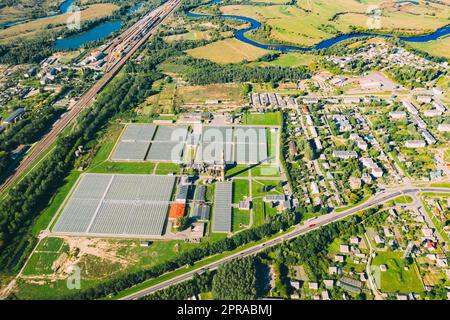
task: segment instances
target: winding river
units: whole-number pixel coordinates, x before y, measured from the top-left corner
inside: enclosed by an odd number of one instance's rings
[[[307,52],[309,51],[328,48],[338,43],[349,39],[367,36],[372,36],[376,35],[388,38],[394,37],[391,35],[372,33],[353,33],[340,35],[323,41],[311,47],[305,47],[277,44],[263,44],[250,39],[246,35],[247,32],[254,30],[260,27],[261,23],[254,19],[248,17],[233,15],[225,15],[213,16],[205,14],[199,14],[189,11],[185,12],[188,17],[195,18],[204,18],[219,17],[225,19],[235,19],[250,23],[250,27],[236,31],[235,34],[235,38],[243,42],[259,48],[284,52],[297,51]],[[400,40],[411,42],[425,42],[439,39],[439,38],[450,34],[450,25],[448,25],[438,29],[432,33],[424,35],[404,37],[399,37]],[[223,0],[212,0],[207,4],[215,4],[220,2]]]

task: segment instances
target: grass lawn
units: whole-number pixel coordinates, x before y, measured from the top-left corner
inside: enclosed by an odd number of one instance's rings
[[[242,228],[250,223],[250,211],[244,211],[233,208],[232,219],[232,231],[235,232],[241,230]]]
[[[226,174],[227,178],[234,177],[248,177],[249,173],[249,167],[246,165],[236,165],[235,167],[227,169]]]
[[[279,181],[273,180],[261,180],[257,179],[259,180],[252,180],[252,190],[253,198],[262,198],[266,195],[270,195],[283,194],[283,188],[277,185]],[[269,186],[271,189],[267,192],[262,191],[262,186]]]
[[[54,216],[60,207],[73,186],[76,182],[81,173],[80,171],[73,170],[70,174],[65,180],[65,185],[61,187],[55,195],[51,199],[48,206],[39,217],[33,227],[32,230],[33,235],[37,236],[41,231],[47,228],[51,220]]]
[[[181,171],[179,165],[171,163],[158,163],[157,166],[156,170],[156,174],[166,175],[171,173],[175,174],[179,174]]]
[[[247,180],[240,180],[237,179],[233,180],[234,185],[233,188],[233,203],[237,204],[238,202],[243,200],[244,198],[249,196],[249,181]]]
[[[65,241],[61,238],[51,237],[47,237],[40,242],[36,250],[39,251],[59,252],[64,242]]]
[[[354,204],[343,207],[337,208],[334,210],[337,212],[341,212],[347,210],[348,210],[357,206],[364,203],[365,202],[371,198],[373,196],[366,196],[360,201]]]
[[[280,174],[278,166],[273,165],[259,165],[251,169],[252,177],[280,177]]]
[[[403,195],[405,196],[400,196],[394,199],[393,201],[398,204],[408,204],[413,202],[413,198],[409,196],[407,196]]]
[[[26,266],[23,271],[23,275],[49,275],[53,273],[52,266],[60,254],[56,252],[35,252],[28,261]]]
[[[185,52],[196,58],[208,59],[217,63],[238,63],[244,61],[253,61],[270,52],[270,51],[253,46],[240,41],[234,38],[231,38],[211,43],[207,45],[188,50]]]
[[[401,293],[418,293],[423,292],[424,288],[419,277],[414,264],[408,266],[402,258],[402,252],[392,252],[388,251],[386,252],[378,252],[376,257],[373,260],[373,265],[378,266],[383,264],[387,266],[387,271],[383,272],[380,271],[381,287],[381,292],[394,293],[396,292]],[[406,265],[409,270],[405,270]]]
[[[437,183],[431,184],[432,187],[445,188],[450,188],[450,182],[444,182],[442,183]]]
[[[118,162],[104,161],[87,172],[94,173],[106,173],[129,174],[149,174],[153,173],[154,168],[156,164],[147,162]]]
[[[52,269],[53,264],[63,252],[67,252],[68,248],[67,246],[64,246],[64,240],[60,238],[53,238],[49,237],[42,240],[39,244],[37,248],[33,253],[27,263],[23,271],[23,275],[50,275],[54,273]]]
[[[267,113],[252,113],[244,114],[242,121],[242,124],[247,125],[260,125],[281,126],[282,124],[282,116],[281,112],[269,112]]]

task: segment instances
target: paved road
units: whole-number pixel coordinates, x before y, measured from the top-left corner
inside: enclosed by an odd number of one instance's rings
[[[213,270],[217,268],[222,264],[238,257],[242,257],[254,255],[259,252],[269,247],[271,247],[309,232],[336,221],[343,219],[352,215],[359,211],[364,210],[378,204],[384,203],[401,195],[414,195],[420,192],[427,192],[450,193],[450,189],[446,188],[428,188],[408,187],[406,188],[399,188],[375,195],[373,198],[362,204],[348,210],[339,213],[335,212],[321,216],[302,225],[296,226],[294,230],[275,238],[268,240],[265,242],[246,249],[200,268],[187,272],[181,275],[124,297],[120,300],[131,300],[140,298],[167,287],[192,278],[194,274],[203,272],[207,270]]]

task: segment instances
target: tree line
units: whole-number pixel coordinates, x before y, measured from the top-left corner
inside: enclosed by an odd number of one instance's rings
[[[184,252],[172,259],[158,264],[150,268],[133,273],[119,276],[106,282],[82,291],[79,291],[64,298],[86,300],[97,299],[111,295],[115,295],[126,289],[150,279],[158,277],[164,274],[186,266],[191,266],[196,262],[213,255],[233,250],[246,244],[268,237],[288,228],[297,222],[296,217],[292,214],[279,214],[270,217],[269,221],[263,225],[243,231],[231,237],[212,242],[207,242],[199,246]]]

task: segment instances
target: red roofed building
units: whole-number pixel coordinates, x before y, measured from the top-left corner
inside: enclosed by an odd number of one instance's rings
[[[185,204],[175,203],[177,204],[172,204],[170,209],[169,216],[169,220],[173,220],[174,222],[174,226],[177,227],[178,225],[178,220],[184,216],[185,210],[186,205]]]

